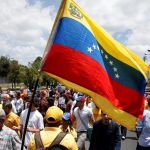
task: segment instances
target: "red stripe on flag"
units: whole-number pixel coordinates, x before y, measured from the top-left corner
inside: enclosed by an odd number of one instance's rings
[[[107,73],[98,62],[87,55],[84,54],[78,51],[62,45],[57,44],[53,44],[46,57],[44,61],[45,61],[42,68],[42,71],[48,72],[55,75],[60,77],[77,84],[90,90],[109,99],[111,103],[115,106],[119,107],[119,108],[128,112],[136,116],[139,116],[138,109],[137,111],[136,105],[140,106],[141,102],[140,101],[138,105],[137,100],[138,96],[140,100],[141,96],[137,91],[136,93],[136,91],[123,86],[120,84],[110,79]],[[133,105],[133,101],[135,101],[136,103],[135,105]],[[125,92],[120,92],[120,91],[124,91]],[[115,91],[115,96],[114,94]]]
[[[111,81],[112,83],[113,89],[117,99],[119,100],[119,102],[117,106],[119,109],[124,110],[137,117],[140,118],[142,117],[144,109],[144,96],[136,91],[130,88],[128,88],[122,85],[115,81]]]

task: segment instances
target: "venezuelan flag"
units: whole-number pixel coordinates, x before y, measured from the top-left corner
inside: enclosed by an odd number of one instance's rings
[[[59,10],[50,36],[47,45],[44,55],[41,70],[47,73],[67,86],[81,92],[83,92],[91,96],[96,104],[98,106],[114,120],[122,125],[126,126],[128,128],[134,128],[136,123],[136,119],[142,116],[143,111],[144,107],[144,95],[147,78],[146,75],[149,69],[147,64],[146,64],[139,58],[125,47],[118,42],[113,39],[103,28],[99,26],[93,21],[89,17],[73,0],[63,0]]]

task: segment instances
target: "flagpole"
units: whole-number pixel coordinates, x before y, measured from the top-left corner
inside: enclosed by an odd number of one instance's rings
[[[26,132],[29,119],[32,106],[33,102],[36,92],[37,87],[38,85],[40,74],[40,72],[38,72],[37,78],[33,92],[29,107],[26,120],[24,129],[23,130],[23,135],[22,139],[21,150],[25,149],[24,148],[24,146],[25,136]]]

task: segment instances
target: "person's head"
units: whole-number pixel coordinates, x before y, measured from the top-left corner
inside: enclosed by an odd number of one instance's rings
[[[10,101],[7,101],[4,105],[3,103],[3,107],[6,115],[8,115],[12,110],[12,105]]]
[[[67,129],[68,125],[71,125],[72,124],[71,119],[71,114],[67,112],[63,114],[62,119],[62,124],[63,128]]]
[[[51,106],[53,107],[49,107],[47,111],[46,110],[45,119],[48,126],[59,126],[61,122],[62,118],[63,112],[61,109],[56,106]]]
[[[21,93],[22,92],[18,91],[16,93],[16,99],[20,99],[21,95]]]
[[[38,97],[34,97],[33,104],[34,107],[39,107],[39,98]]]
[[[0,131],[1,131],[3,126],[6,115],[3,109],[0,109]]]
[[[102,122],[107,125],[108,124],[110,123],[111,119],[112,118],[108,118],[110,117],[105,113],[102,111],[101,112]]]
[[[49,107],[54,106],[54,101],[56,100],[52,97],[48,97],[47,99]]]
[[[8,94],[4,94],[3,96],[2,94],[2,99],[4,105],[8,100],[9,102],[10,96]]]
[[[77,105],[79,108],[80,109],[82,109],[84,107],[84,103],[86,100],[85,96],[83,94],[81,95],[78,94],[77,99],[76,97]]]

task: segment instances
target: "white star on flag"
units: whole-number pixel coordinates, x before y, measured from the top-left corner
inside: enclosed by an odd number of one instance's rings
[[[96,49],[96,45],[94,43],[92,47],[95,49]]]
[[[105,58],[108,59],[108,57],[109,56],[105,55]]]
[[[119,80],[119,75],[117,74],[115,74],[115,78],[118,78]]]
[[[104,52],[101,48],[101,52],[103,55]]]
[[[91,47],[88,47],[88,52],[92,53],[91,52],[93,51]]]
[[[97,50],[99,50],[99,46],[97,44]]]
[[[114,72],[117,72],[117,68],[115,67],[113,68]]]
[[[113,61],[108,62],[111,64],[109,65],[113,65]]]

